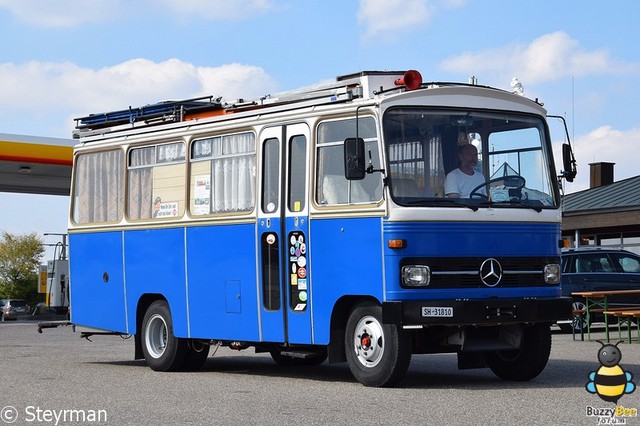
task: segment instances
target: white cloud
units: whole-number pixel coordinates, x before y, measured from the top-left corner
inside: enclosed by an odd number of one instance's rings
[[[582,47],[579,42],[564,32],[558,31],[537,38],[527,45],[516,43],[501,47],[488,49],[477,52],[469,52],[444,60],[440,65],[444,70],[458,73],[479,75],[483,73],[489,73],[495,76],[496,81],[510,81],[512,76],[517,76],[522,81],[528,83],[535,83],[558,80],[570,76],[579,76],[595,74],[612,74],[629,72],[638,66],[623,63],[611,57],[606,50],[600,49],[589,51]]]
[[[447,7],[456,8],[464,6],[468,3],[469,0],[443,0],[444,5]]]
[[[32,26],[50,28],[67,28],[79,26],[93,22],[107,21],[122,16],[139,14],[141,18],[147,17],[150,12],[163,14],[171,18],[182,19],[193,16],[210,20],[220,20],[224,19],[237,20],[245,19],[270,10],[274,8],[273,0],[89,0],[0,0],[0,7],[8,10],[18,19]]]
[[[634,128],[625,131],[616,129],[609,125],[604,125],[593,130],[587,134],[578,136],[572,144],[578,167],[578,173],[574,182],[566,184],[566,192],[570,193],[589,188],[590,182],[590,163],[605,162],[615,163],[614,170],[614,179],[617,181],[639,175],[638,160],[635,154],[640,143],[640,128]],[[562,162],[558,145],[554,149],[557,166],[560,170]]]
[[[274,8],[273,0],[172,0],[152,0],[152,4],[155,6],[159,4],[167,8],[169,13],[181,16],[192,15],[214,20],[225,19],[233,19],[231,20],[245,19],[254,15],[266,12]]]
[[[117,12],[121,5],[120,0],[92,0],[89,2],[85,0],[31,0],[27,1],[23,0],[0,0],[0,8],[4,8],[8,10],[16,17],[20,20],[34,26],[52,28],[63,28],[76,26],[91,22],[106,20],[116,16]]]
[[[417,25],[427,23],[431,16],[427,0],[360,0],[360,6],[358,12],[358,21],[366,27],[365,33],[365,37],[372,37],[377,35],[400,30]]]
[[[100,69],[84,68],[69,62],[50,63],[34,61],[22,64],[5,63],[0,65],[0,91],[3,95],[0,101],[0,125],[4,132],[33,134],[20,130],[6,130],[18,125],[15,120],[31,121],[56,120],[65,128],[63,135],[68,135],[73,124],[72,118],[94,113],[140,106],[167,99],[184,99],[206,95],[221,96],[230,101],[240,97],[252,98],[273,92],[276,88],[275,81],[260,67],[238,64],[228,64],[215,67],[200,67],[175,59],[156,63],[145,59],[134,59],[113,66]]]

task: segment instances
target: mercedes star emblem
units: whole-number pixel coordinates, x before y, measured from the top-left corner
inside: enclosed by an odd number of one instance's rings
[[[485,285],[489,287],[493,287],[497,285],[501,280],[503,273],[503,271],[499,261],[494,258],[487,258],[481,265],[479,272],[481,280]]]

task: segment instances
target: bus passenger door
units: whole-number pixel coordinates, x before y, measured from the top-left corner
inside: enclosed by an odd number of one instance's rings
[[[312,343],[309,291],[310,282],[308,258],[308,206],[307,197],[309,173],[308,169],[309,129],[305,123],[267,128],[260,135],[260,145],[262,154],[260,200],[258,217],[260,301],[261,334],[263,341],[298,343]]]

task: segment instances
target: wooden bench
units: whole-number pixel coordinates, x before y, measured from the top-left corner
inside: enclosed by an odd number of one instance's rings
[[[610,312],[631,311],[636,311],[636,310],[640,311],[640,306],[627,306],[625,307],[611,307],[606,310],[606,312]],[[587,311],[583,309],[581,310],[577,310],[573,309],[573,315],[576,316],[586,314]],[[590,313],[605,313],[605,309],[601,308],[597,308],[589,310]]]
[[[615,309],[609,307],[609,299],[616,296],[627,296],[636,295],[640,296],[640,288],[636,289],[630,290],[609,290],[605,291],[601,290],[595,291],[584,291],[572,292],[571,295],[574,298],[584,298],[587,311],[585,315],[590,316],[591,312],[595,312],[600,308],[604,308],[606,311],[611,312]],[[609,315],[605,315],[605,327],[606,341],[609,342],[609,327],[608,321],[610,317]],[[590,333],[591,331],[589,324],[587,324],[587,330],[590,341],[591,339]],[[631,310],[638,310],[637,306]],[[574,317],[574,320],[581,318],[579,317]],[[617,307],[615,310],[620,310]],[[582,332],[583,338],[584,340],[584,336]]]
[[[640,318],[640,310],[636,307],[629,309],[619,309],[604,311],[603,314],[617,318],[619,337],[620,340],[622,340],[621,333],[621,325],[624,324],[627,326],[628,335],[627,338],[627,342],[631,344],[631,334],[632,322],[636,319]],[[640,344],[640,322],[636,321],[637,340]]]
[[[640,318],[640,308],[637,306],[627,306],[625,307],[616,307],[610,308],[605,311],[605,309],[601,308],[590,309],[588,314],[601,313],[605,315],[617,317],[618,321],[617,322],[619,334],[619,338],[621,336],[620,325],[621,327],[620,320],[630,329],[630,324],[634,318]],[[577,317],[583,316],[587,313],[587,309],[573,309],[573,319],[574,323],[580,319]],[[622,313],[633,313],[638,312],[638,316],[618,315]],[[584,327],[580,329],[581,340],[584,340]],[[574,341],[575,339],[575,327],[572,327]],[[630,330],[628,340],[630,341]],[[639,343],[640,341],[640,330],[639,333]],[[586,327],[590,327],[589,323]],[[591,317],[589,322],[592,322]],[[609,325],[607,321],[607,327]]]

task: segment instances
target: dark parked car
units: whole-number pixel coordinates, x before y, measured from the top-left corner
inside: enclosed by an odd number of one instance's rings
[[[619,249],[593,248],[579,248],[562,250],[562,272],[561,281],[563,296],[571,296],[572,292],[640,289],[640,256],[628,251]],[[640,295],[625,295],[610,298],[609,306],[627,306],[640,305]],[[571,330],[572,325],[575,330],[579,331],[586,325],[584,319],[574,318],[573,324],[559,324],[563,330]],[[581,310],[585,308],[583,299],[574,297],[574,309]],[[596,320],[602,319],[602,315],[595,315]]]
[[[3,321],[11,319],[15,320],[21,317],[26,316],[30,314],[30,308],[25,299],[0,299],[0,320]]]

